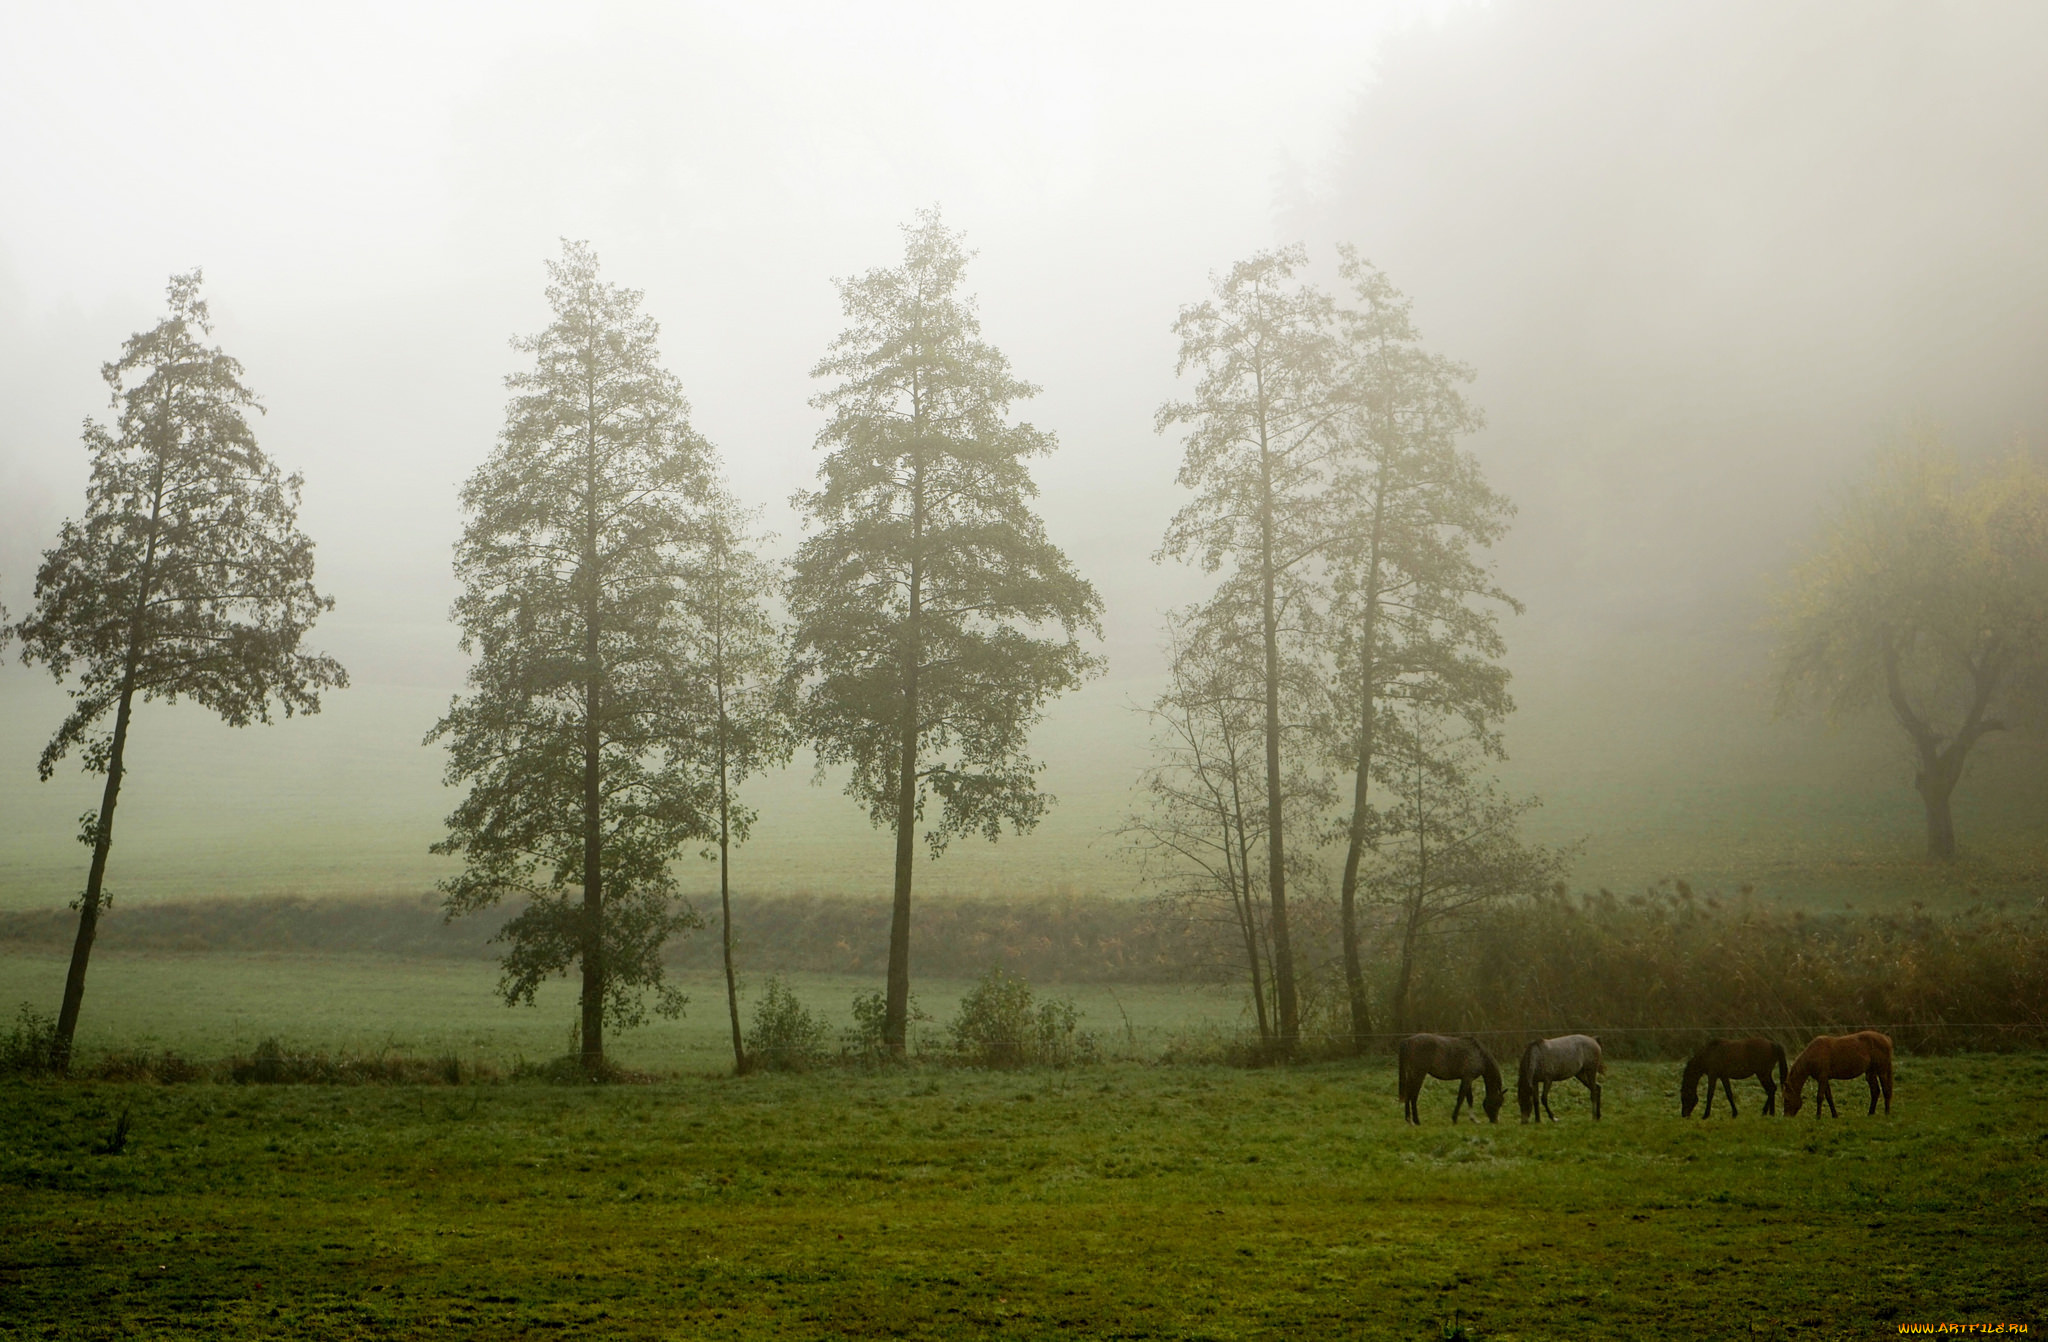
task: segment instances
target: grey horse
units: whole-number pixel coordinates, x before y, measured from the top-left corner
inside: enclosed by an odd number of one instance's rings
[[[1424,1081],[1430,1077],[1460,1082],[1451,1122],[1457,1122],[1461,1107],[1474,1108],[1473,1080],[1485,1078],[1485,1111],[1489,1122],[1495,1122],[1505,1096],[1501,1073],[1494,1059],[1472,1038],[1419,1033],[1403,1040],[1399,1047],[1399,1091],[1407,1121],[1420,1125],[1418,1098]]]
[[[1518,1068],[1518,1102],[1523,1122],[1546,1115],[1554,1122],[1556,1118],[1549,1105],[1549,1093],[1552,1082],[1577,1077],[1591,1093],[1593,1117],[1597,1120],[1601,1114],[1601,1074],[1606,1070],[1599,1042],[1590,1036],[1578,1034],[1531,1042],[1523,1051]]]

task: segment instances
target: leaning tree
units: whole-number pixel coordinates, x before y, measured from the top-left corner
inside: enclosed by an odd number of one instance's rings
[[[679,383],[658,363],[657,324],[640,310],[642,294],[603,281],[589,245],[566,242],[546,293],[555,318],[539,335],[514,342],[535,364],[507,378],[512,395],[497,446],[462,489],[467,519],[454,564],[464,590],[454,606],[464,649],[475,656],[468,689],[427,737],[448,742],[447,780],[469,788],[434,851],[463,858],[464,870],[442,884],[450,917],[484,910],[511,896],[527,902],[504,926],[501,992],[509,1003],[532,1002],[541,982],[580,968],[579,1060],[593,1075],[604,1068],[604,1026],[638,1023],[650,990],[663,1013],[680,1012],[683,998],[664,980],[661,951],[668,936],[699,921],[677,897],[670,863],[691,840],[709,835],[713,791],[692,741],[702,730],[702,687],[682,639],[689,555],[712,483],[711,448],[690,426]]]
[[[1049,538],[1030,505],[1036,493],[1026,462],[1053,449],[1053,436],[1010,418],[1010,404],[1035,393],[981,337],[972,301],[958,291],[968,256],[934,210],[907,228],[903,263],[839,283],[847,326],[813,373],[836,381],[813,402],[830,416],[820,435],[820,487],[794,496],[809,533],[794,558],[787,594],[793,621],[790,678],[801,732],[824,764],[850,765],[849,794],[866,803],[873,823],[894,829],[895,863],[883,1039],[898,1057],[906,1043],[912,882],[919,827],[934,857],[957,835],[979,833],[993,842],[1006,824],[1021,833],[1035,825],[1053,800],[1038,790],[1027,738],[1048,699],[1078,684],[1096,664],[1078,642],[1082,631],[1099,631],[1100,599]]]
[[[300,650],[316,616],[333,605],[313,588],[313,543],[296,526],[302,478],[284,475],[259,447],[244,411],[261,408],[237,361],[206,341],[211,329],[198,270],[169,281],[169,314],[152,329],[132,336],[102,372],[119,415],[111,428],[87,421],[83,439],[92,458],[84,517],[66,522],[36,575],[35,607],[17,626],[24,662],[42,662],[60,682],[76,670],[71,711],[41,754],[38,774],[48,781],[60,759],[76,746],[88,771],[105,775],[100,804],[81,818],[80,839],[92,852],[53,1045],[57,1064],[68,1065],[99,915],[109,901],[105,883],[135,701],[192,699],[235,726],[319,710],[321,690],[346,686],[345,670],[332,658]]]

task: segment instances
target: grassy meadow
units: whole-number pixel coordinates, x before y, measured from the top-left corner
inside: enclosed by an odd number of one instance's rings
[[[337,955],[96,953],[76,1044],[84,1060],[113,1050],[170,1051],[201,1061],[250,1052],[266,1038],[302,1052],[445,1056],[508,1071],[521,1060],[538,1062],[565,1054],[576,1013],[575,986],[563,980],[544,985],[535,1007],[507,1007],[493,993],[498,968],[490,961]],[[1079,984],[1041,987],[1044,994],[1074,998],[1084,1029],[1095,1033],[1109,1052],[1155,1058],[1177,1039],[1239,1029],[1244,1016],[1239,994],[1194,986]],[[677,980],[690,997],[684,1016],[613,1034],[607,1052],[625,1067],[656,1073],[706,1073],[732,1065],[723,979],[691,974]],[[45,951],[0,953],[0,1008],[10,1021],[17,1003],[53,1004],[60,996],[67,957]],[[878,986],[879,975],[792,974],[785,979],[805,1006],[837,1025],[851,1025],[851,998]],[[938,979],[914,983],[916,1003],[933,1019],[918,1028],[936,1032],[970,986],[967,981]],[[766,975],[742,978],[743,1021],[766,986]]]
[[[2048,1059],[1902,1058],[1894,1113],[1867,1118],[1857,1100],[1837,1119],[1763,1119],[1748,1083],[1740,1119],[1680,1120],[1672,1065],[1614,1063],[1597,1124],[1579,1088],[1558,1088],[1558,1124],[1499,1126],[1448,1125],[1449,1085],[1424,1092],[1425,1127],[1403,1125],[1385,1061],[1264,1071],[1113,1064],[1009,1073],[930,1068],[671,1080],[655,1085],[173,1086],[16,1082],[0,1088],[0,1332],[17,1337],[1015,1337],[1234,1338],[1875,1337],[1916,1321],[2045,1322],[2048,1224]],[[123,1112],[132,1122],[122,1154],[99,1154]]]

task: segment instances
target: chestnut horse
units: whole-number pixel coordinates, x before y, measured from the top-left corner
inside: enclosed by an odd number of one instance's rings
[[[1682,1116],[1690,1117],[1698,1102],[1698,1082],[1702,1075],[1708,1078],[1705,1117],[1711,1116],[1715,1084],[1718,1080],[1726,1096],[1730,1116],[1738,1115],[1731,1080],[1755,1076],[1765,1092],[1764,1114],[1771,1115],[1774,1111],[1777,1089],[1787,1076],[1787,1060],[1783,1047],[1761,1036],[1741,1040],[1714,1039],[1697,1051],[1685,1065],[1682,1081]]]
[[[1489,1122],[1496,1122],[1504,1097],[1503,1079],[1495,1061],[1474,1038],[1419,1034],[1404,1039],[1399,1047],[1399,1091],[1407,1121],[1419,1125],[1418,1097],[1424,1081],[1430,1077],[1460,1082],[1451,1120],[1457,1123],[1460,1107],[1474,1108],[1473,1080],[1483,1077],[1485,1084],[1485,1111]]]
[[[1785,1115],[1796,1115],[1802,1105],[1804,1084],[1809,1076],[1817,1080],[1815,1110],[1818,1119],[1823,1102],[1834,1116],[1840,1116],[1833,1099],[1831,1081],[1864,1077],[1868,1082],[1870,1097],[1869,1113],[1874,1116],[1881,1091],[1889,1115],[1893,1089],[1892,1042],[1885,1034],[1867,1030],[1847,1035],[1817,1037],[1809,1043],[1791,1066],[1786,1087]]]

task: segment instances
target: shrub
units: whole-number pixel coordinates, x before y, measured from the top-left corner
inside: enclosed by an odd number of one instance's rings
[[[888,1061],[890,1057],[886,1041],[886,996],[878,990],[855,994],[851,1007],[854,1026],[842,1035],[841,1057],[856,1062],[874,1064]],[[913,1031],[917,1024],[932,1018],[919,1007],[915,994],[910,994],[907,1004],[907,1026]]]
[[[0,1075],[39,1075],[56,1070],[57,1048],[55,1019],[24,1003],[19,1008],[15,1026],[0,1046]]]
[[[823,1058],[828,1027],[824,1020],[804,1006],[779,975],[769,978],[766,993],[754,1008],[753,1021],[744,1041],[749,1067],[776,1070],[803,1070]]]
[[[1094,1037],[1078,1032],[1079,1013],[1071,999],[1036,1001],[1028,980],[991,967],[961,1001],[958,1015],[947,1026],[955,1056],[965,1064],[988,1067],[1013,1067],[1033,1063],[1057,1066],[1092,1059],[1096,1051]]]

